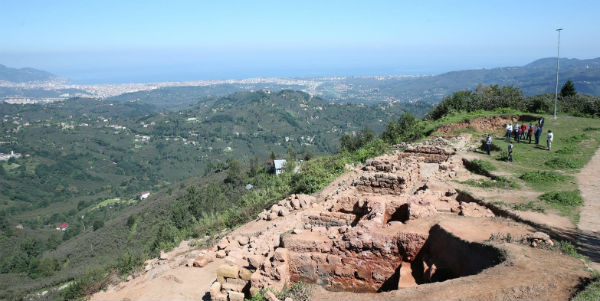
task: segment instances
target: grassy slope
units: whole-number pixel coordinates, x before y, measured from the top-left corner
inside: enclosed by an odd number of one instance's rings
[[[506,174],[509,179],[525,185],[525,189],[529,188],[542,193],[546,193],[558,191],[577,191],[577,183],[573,175],[579,171],[591,158],[600,144],[600,120],[596,119],[561,116],[556,120],[549,116],[545,116],[545,122],[543,134],[540,138],[540,145],[535,145],[533,139],[531,145],[527,142],[517,143],[512,139],[514,147],[514,162],[505,162],[503,154],[507,151],[508,143],[504,140],[505,129],[498,129],[493,132],[494,144],[499,147],[501,151],[493,151],[490,157],[482,155],[482,159],[492,164],[498,169],[500,174]],[[575,224],[578,219],[578,208],[562,202],[551,202],[539,200],[524,200],[530,204],[520,209],[540,209],[539,206],[551,208],[570,218]],[[554,134],[554,140],[551,151],[546,151],[546,134],[548,130],[552,130]],[[485,133],[479,133],[473,130],[461,130],[465,132],[472,132],[474,140],[483,140]],[[456,116],[452,119],[457,121],[463,117]],[[563,165],[551,164],[557,161]],[[482,113],[475,116],[486,115]]]

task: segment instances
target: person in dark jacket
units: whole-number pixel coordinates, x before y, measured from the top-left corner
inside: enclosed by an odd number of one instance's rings
[[[486,146],[487,154],[490,155],[491,150],[492,138],[490,134],[488,134],[486,140]]]
[[[538,126],[535,131],[535,144],[537,145],[539,144],[539,140],[542,133],[542,128],[539,126]]]

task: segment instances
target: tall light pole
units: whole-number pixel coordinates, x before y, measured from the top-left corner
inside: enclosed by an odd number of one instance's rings
[[[558,33],[557,55],[557,61],[556,78],[555,93],[554,112],[554,119],[557,119],[557,108],[558,88],[559,74],[559,70],[560,44],[560,33],[563,29],[561,28],[555,29]]]

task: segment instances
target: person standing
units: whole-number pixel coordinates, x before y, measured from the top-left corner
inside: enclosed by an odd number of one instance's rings
[[[523,131],[521,127],[519,127],[516,137],[516,142],[519,143],[520,143],[521,138]]]
[[[538,122],[538,124],[539,128],[543,128],[544,122],[544,118],[542,117],[541,116]]]
[[[506,126],[506,141],[509,142],[510,142],[511,134],[512,130],[512,126],[509,122]]]
[[[525,139],[526,138],[527,128],[527,124],[525,123],[524,122],[521,126],[521,139]]]
[[[533,124],[531,122],[530,124],[527,131],[527,138],[529,142],[529,144],[531,144],[534,128]]]
[[[540,126],[539,128],[539,123],[537,127],[536,126],[535,135],[535,144],[538,145],[539,145],[539,141],[541,134],[542,130]]]
[[[488,134],[486,140],[486,144],[487,154],[490,155],[491,150],[492,138],[490,134]]]
[[[520,128],[518,123],[514,123],[512,131],[513,129],[514,140],[517,141],[517,137],[519,133],[517,132],[519,132],[519,128]]]
[[[513,162],[513,149],[514,147],[511,141],[508,146],[508,154],[507,161]]]
[[[551,149],[551,147],[553,139],[553,134],[551,130],[548,130],[547,139],[547,150],[550,151]]]

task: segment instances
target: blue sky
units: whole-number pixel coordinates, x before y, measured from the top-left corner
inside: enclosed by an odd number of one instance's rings
[[[22,1],[3,0],[0,4],[0,64],[16,67],[29,66],[46,70],[79,82],[118,82],[238,78],[268,76],[306,76],[396,74],[430,74],[459,69],[522,65],[538,58],[556,56],[556,27],[565,27],[561,39],[561,56],[581,58],[600,57],[600,1],[381,1],[81,1]]]

